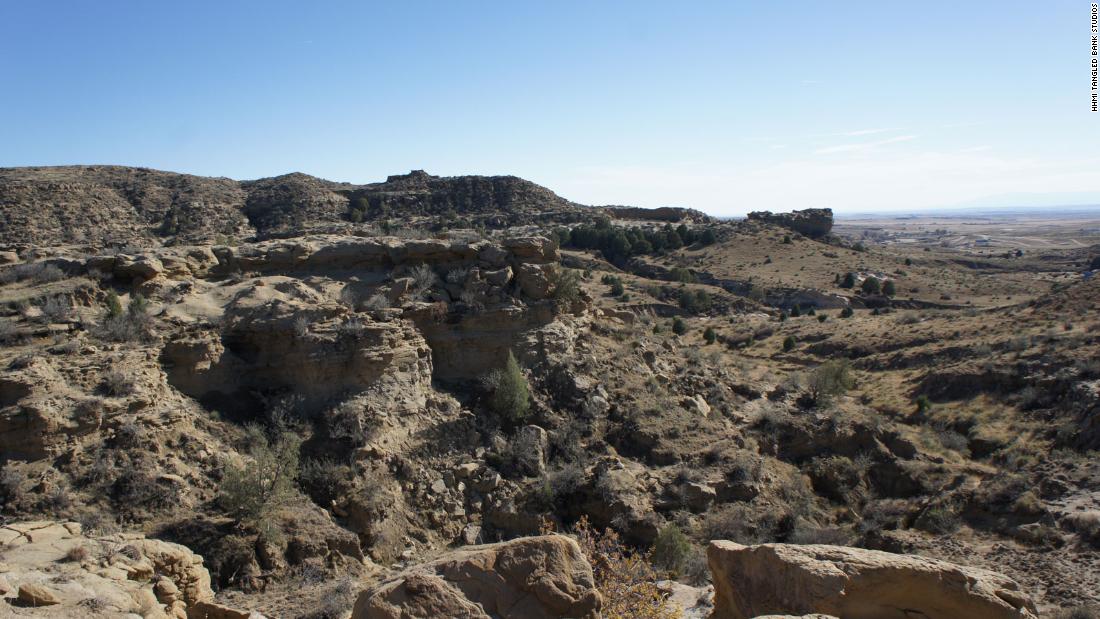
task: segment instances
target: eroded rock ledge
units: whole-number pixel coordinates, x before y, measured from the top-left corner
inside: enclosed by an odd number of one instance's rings
[[[1010,619],[1033,618],[1037,616],[1035,605],[1013,580],[994,572],[912,555],[903,555],[847,547],[819,545],[767,544],[747,546],[728,541],[712,541],[706,553],[715,588],[715,619],[747,619],[764,615],[788,613],[797,615],[818,613],[851,619],[909,619],[913,617],[932,619]]]

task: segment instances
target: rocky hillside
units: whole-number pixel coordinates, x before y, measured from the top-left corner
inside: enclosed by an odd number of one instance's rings
[[[311,231],[342,231],[356,224],[394,220],[405,226],[418,220],[497,228],[539,222],[580,220],[602,212],[567,201],[547,189],[513,176],[436,177],[421,171],[389,177],[385,182],[361,185],[333,182],[299,173],[243,182],[121,166],[69,166],[61,167],[0,169],[0,244],[39,244],[147,245],[163,243],[183,244],[295,235]]]
[[[662,209],[646,219],[573,205],[536,186],[508,177],[441,179],[417,172],[371,185],[342,185],[299,174],[244,182],[121,168],[5,170],[5,215],[27,223],[22,237],[8,227],[0,266],[0,614],[244,618],[247,608],[271,617],[676,617],[752,617],[776,613],[820,613],[837,617],[1023,617],[1097,603],[1100,537],[1100,383],[1097,279],[1081,275],[1095,241],[1032,256],[967,254],[950,247],[811,236],[832,220],[816,212],[718,222]]]

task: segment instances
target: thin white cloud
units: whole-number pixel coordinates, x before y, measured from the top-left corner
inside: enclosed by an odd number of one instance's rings
[[[919,137],[915,135],[901,135],[878,141],[837,145],[818,149],[814,154],[830,154],[846,152],[855,152],[868,150],[895,143],[909,141]]]
[[[835,135],[853,136],[851,137],[884,133],[893,131],[897,131],[900,129],[892,128],[874,128],[872,129],[862,129],[848,132],[841,134],[837,134]]]
[[[965,122],[952,123],[941,125],[941,128],[959,128],[972,127],[984,125],[989,124],[990,121],[971,121]]]
[[[774,150],[784,149],[788,146],[785,144],[774,144],[770,146],[770,150]]]
[[[961,149],[957,152],[966,153],[981,152],[986,151],[991,149],[992,147],[988,145],[979,145]]]

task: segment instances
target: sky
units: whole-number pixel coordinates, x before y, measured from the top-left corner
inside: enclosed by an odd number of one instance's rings
[[[693,207],[718,216],[819,206],[843,212],[901,211],[956,206],[1035,206],[1100,202],[1100,113],[1090,112],[1089,2],[1079,0],[755,2],[539,1],[247,2],[201,2],[2,0],[0,12],[0,166],[118,164],[248,180],[295,171],[361,184],[419,168],[438,175],[511,174],[527,178],[579,203]]]

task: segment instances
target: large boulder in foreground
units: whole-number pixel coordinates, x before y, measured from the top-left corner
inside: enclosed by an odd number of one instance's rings
[[[901,555],[871,550],[825,545],[766,544],[747,546],[727,541],[711,541],[707,554],[715,590],[714,619],[746,619],[763,615],[820,613],[851,619],[958,619],[1016,619],[1037,617],[1035,605],[1013,580],[994,572],[912,555]]]
[[[0,525],[0,553],[3,557],[3,569],[0,575],[0,617],[13,606],[20,607],[19,615],[50,617],[133,617],[137,615],[150,619],[239,619],[261,616],[215,604],[208,573],[201,557],[181,545],[146,538],[139,534],[119,534],[90,537],[83,535],[79,523],[40,521]]]
[[[544,619],[596,617],[602,600],[595,586],[591,568],[575,540],[559,535],[549,535],[465,548],[408,570],[360,595],[353,610],[352,619],[402,619],[443,617],[467,619]]]

